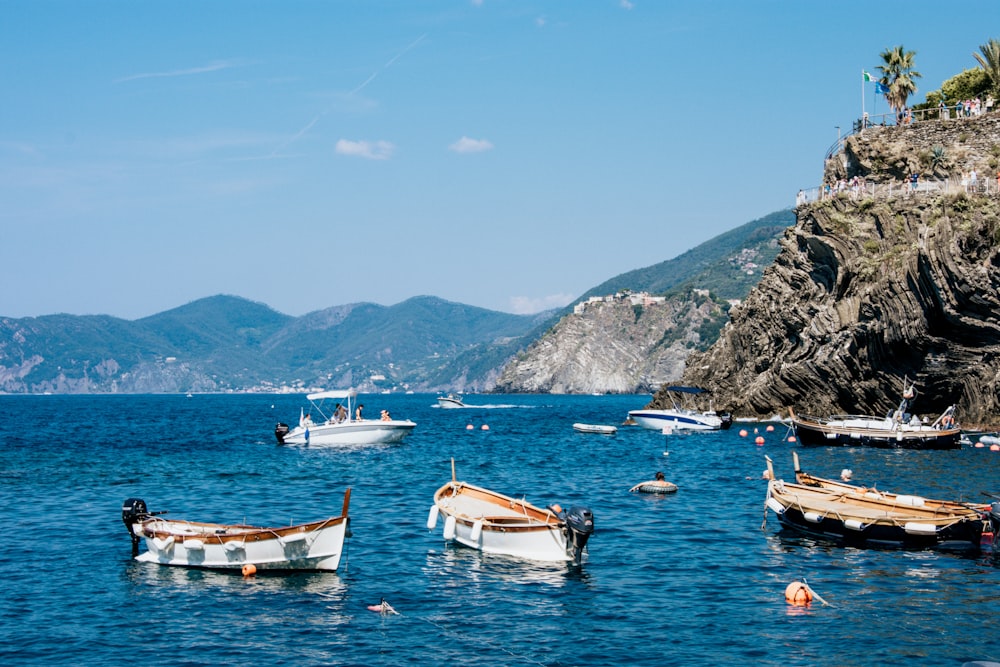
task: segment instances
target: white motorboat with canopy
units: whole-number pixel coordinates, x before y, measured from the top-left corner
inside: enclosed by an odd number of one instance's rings
[[[306,395],[311,404],[310,412],[301,409],[298,427],[290,429],[288,425],[279,422],[275,429],[275,435],[279,444],[296,445],[327,446],[360,445],[399,442],[417,426],[413,421],[393,419],[385,412],[380,419],[363,419],[357,413],[357,391],[353,389],[318,392]],[[318,415],[314,419],[313,410]]]
[[[448,394],[446,395],[438,396],[437,400],[440,407],[449,409],[458,408],[463,408],[467,407],[461,396],[453,394]]]
[[[688,430],[705,431],[727,429],[732,425],[732,417],[728,414],[719,415],[715,410],[697,411],[682,404],[681,396],[707,393],[706,390],[694,387],[670,386],[664,388],[668,393],[673,407],[666,409],[647,408],[629,411],[629,418],[642,427],[647,429],[659,431]]]

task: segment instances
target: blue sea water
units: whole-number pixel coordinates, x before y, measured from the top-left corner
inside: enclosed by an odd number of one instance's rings
[[[12,665],[122,665],[142,662],[160,667],[213,664],[344,665],[806,665],[958,665],[971,660],[1000,660],[996,613],[1000,599],[1000,567],[986,555],[842,548],[781,531],[773,514],[764,521],[764,454],[774,459],[779,476],[792,477],[791,451],[798,450],[805,469],[830,478],[851,467],[859,484],[934,497],[984,501],[981,491],[1000,493],[1000,453],[970,447],[941,452],[803,447],[788,441],[784,425],[766,433],[764,424],[736,424],[731,431],[670,436],[626,426],[613,437],[573,432],[572,422],[620,424],[628,410],[645,406],[650,396],[469,396],[467,410],[440,410],[431,394],[364,396],[368,415],[384,408],[419,425],[403,443],[347,449],[278,446],[272,434],[276,421],[295,422],[305,397],[260,395],[132,396],[0,396],[0,504],[7,527],[0,553],[0,663]],[[280,524],[337,515],[346,487],[351,487],[352,536],[339,572],[250,577],[134,562],[120,512],[122,500],[136,496],[180,519]],[[525,562],[448,545],[425,526],[434,491],[450,478],[452,457],[460,479],[544,504],[583,505],[593,509],[596,528],[582,566]],[[827,603],[793,608],[784,601],[785,585],[803,577]],[[680,488],[676,494],[658,497],[627,492],[660,469]],[[384,598],[401,614],[387,617],[366,609]],[[766,443],[754,443],[756,426]]]

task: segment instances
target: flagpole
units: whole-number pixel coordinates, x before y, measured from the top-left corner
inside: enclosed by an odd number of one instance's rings
[[[865,82],[866,84],[865,77],[865,72],[866,71],[862,70],[862,122],[864,122],[864,116],[866,109],[864,87]]]

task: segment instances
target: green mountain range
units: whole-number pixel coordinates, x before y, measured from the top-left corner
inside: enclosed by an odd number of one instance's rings
[[[506,362],[553,326],[571,308],[532,315],[514,315],[451,302],[430,296],[417,296],[390,307],[369,303],[340,305],[298,317],[286,316],[265,305],[234,296],[219,295],[202,299],[134,322],[108,316],[52,315],[34,318],[0,318],[0,393],[40,393],[292,391],[353,386],[366,391],[487,390]],[[708,289],[721,299],[743,299],[777,254],[780,235],[794,222],[794,214],[789,209],[755,220],[669,260],[617,276],[582,295],[579,300],[628,289],[659,294],[683,293],[694,287]]]

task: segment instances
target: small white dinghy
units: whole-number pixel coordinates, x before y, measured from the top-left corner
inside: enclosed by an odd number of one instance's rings
[[[617,426],[594,424],[578,423],[574,423],[572,428],[576,431],[582,433],[588,433],[606,435],[613,435],[617,433]]]
[[[239,571],[254,565],[253,571],[270,570],[282,571],[289,570],[335,571],[339,565],[345,539],[350,535],[348,511],[350,492],[348,488],[345,492],[341,515],[307,523],[278,527],[263,527],[235,524],[207,523],[161,518],[162,512],[150,513],[143,499],[131,498],[123,503],[122,518],[132,538],[133,555],[138,561],[185,567]],[[146,551],[139,554],[139,541],[145,541]]]

